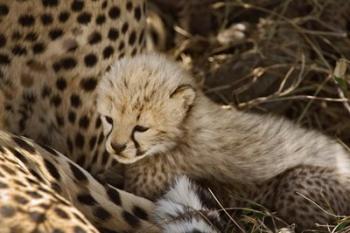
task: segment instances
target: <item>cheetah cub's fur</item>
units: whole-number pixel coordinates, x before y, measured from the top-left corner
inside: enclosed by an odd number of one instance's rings
[[[207,180],[228,187],[230,195],[253,199],[276,211],[290,222],[296,222],[299,228],[313,227],[315,223],[327,223],[331,217],[307,200],[305,196],[335,214],[348,214],[350,207],[350,181],[349,176],[350,166],[349,153],[334,140],[315,131],[304,129],[282,118],[252,114],[238,111],[234,109],[225,109],[209,100],[194,82],[193,78],[178,65],[162,56],[155,54],[147,54],[117,61],[103,78],[98,87],[98,111],[102,117],[104,132],[107,138],[106,149],[120,162],[126,164],[126,174],[125,189],[132,192],[154,199],[165,191],[176,175],[184,174],[193,179]],[[229,204],[237,203],[230,197]]]

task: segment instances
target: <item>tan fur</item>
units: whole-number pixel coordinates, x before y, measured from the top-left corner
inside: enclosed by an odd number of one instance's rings
[[[260,115],[242,112],[232,109],[225,109],[209,100],[194,83],[192,78],[178,65],[157,54],[148,54],[132,59],[123,59],[115,63],[110,72],[102,79],[98,88],[98,111],[102,115],[113,119],[112,127],[106,120],[103,124],[107,138],[106,149],[120,162],[129,164],[126,169],[126,189],[151,198],[155,197],[165,190],[176,174],[186,174],[195,179],[205,179],[226,185],[243,184],[252,192],[258,187],[274,188],[281,180],[284,174],[289,174],[289,170],[301,167],[311,174],[318,174],[323,182],[317,182],[323,187],[328,188],[327,178],[332,177],[343,185],[347,184],[350,170],[349,154],[342,146],[332,139],[318,132],[304,129],[284,119],[268,115]],[[122,152],[116,153],[111,144],[126,145]],[[137,132],[136,125],[149,128],[146,132]],[[350,208],[333,208],[342,213]],[[330,176],[319,171],[323,169],[328,169]],[[345,197],[338,202],[344,203],[349,199]],[[335,193],[330,192],[330,197],[335,198]],[[307,189],[313,186],[302,186]],[[313,178],[306,174],[306,178]],[[281,187],[276,188],[282,192]],[[288,205],[286,200],[284,205]]]
[[[15,208],[17,203],[8,201],[17,195],[22,195],[24,191],[13,185],[12,179],[27,184],[26,179],[32,178],[38,185],[32,185],[31,190],[40,192],[44,188],[49,194],[44,197],[44,203],[50,196],[54,202],[58,196],[70,200],[70,209],[79,208],[93,225],[106,230],[134,232],[138,230],[145,233],[144,225],[147,231],[152,224],[144,219],[140,219],[134,212],[150,214],[153,204],[149,201],[118,189],[114,205],[106,190],[88,172],[94,175],[115,163],[105,151],[102,143],[104,139],[99,117],[95,110],[95,88],[101,74],[105,72],[115,59],[125,56],[131,56],[142,51],[145,47],[146,19],[146,6],[144,0],[111,0],[105,1],[57,0],[19,1],[0,0],[0,128],[17,135],[25,135],[43,145],[49,145],[63,153],[58,158],[35,145],[36,152],[21,151],[29,163],[25,165],[16,159],[10,166],[6,160],[4,164],[14,170],[33,170],[42,177],[44,181],[28,173],[18,172],[12,177],[1,175],[7,170],[0,165],[1,181],[7,186],[6,195],[0,195],[0,208],[9,204]],[[31,232],[38,224],[34,221],[20,221],[32,218],[28,211],[31,207],[26,205],[12,218],[3,220],[3,216],[0,217],[0,232]],[[74,231],[74,217],[64,223],[50,210],[42,224],[37,230],[41,232],[51,232],[58,226],[67,226],[62,232]],[[14,157],[13,152],[18,147],[6,132],[0,131],[0,147],[5,146],[9,149],[0,154],[0,159]],[[83,167],[89,171],[82,170],[87,176],[87,183],[75,180],[69,164]],[[48,159],[61,175],[61,181],[45,170],[44,159]],[[17,228],[11,229],[12,224],[21,225],[24,230]],[[60,186],[62,193],[54,189],[53,183]],[[86,223],[85,231],[90,232],[91,224]],[[104,208],[108,213],[96,211],[98,207]],[[77,195],[85,195],[82,202],[78,200]],[[67,208],[67,212],[70,216],[75,213]],[[104,219],[99,217],[100,212],[105,214]],[[42,207],[44,212],[49,207]]]

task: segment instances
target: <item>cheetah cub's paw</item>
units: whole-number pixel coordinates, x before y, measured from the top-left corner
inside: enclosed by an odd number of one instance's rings
[[[164,233],[184,233],[188,232],[209,233],[218,233],[222,227],[219,214],[216,209],[210,209],[205,201],[210,196],[206,192],[199,187],[195,185],[185,176],[179,176],[176,180],[172,188],[161,198],[156,203],[155,213],[153,217],[155,221],[162,229]]]

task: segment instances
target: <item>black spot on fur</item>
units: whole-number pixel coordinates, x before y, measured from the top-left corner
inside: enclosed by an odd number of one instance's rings
[[[29,169],[29,172],[39,181],[43,183],[46,183],[42,176],[40,175],[38,175],[40,174],[32,169]],[[28,178],[28,182],[32,183],[33,182],[29,179]]]
[[[85,12],[81,13],[77,18],[77,21],[81,24],[88,24],[91,20],[92,15],[91,14],[87,12]]]
[[[19,24],[20,24],[24,27],[28,27],[33,26],[35,22],[35,18],[31,15],[25,14],[27,15],[24,15],[20,16],[18,20]]]
[[[111,7],[108,13],[109,17],[112,19],[117,19],[120,15],[121,11],[120,13],[120,8],[118,6],[114,6],[112,7]]]
[[[28,199],[22,196],[18,195],[13,195],[13,197],[14,201],[21,205],[26,205],[29,201]]]
[[[66,89],[67,85],[67,83],[65,79],[63,78],[58,78],[56,81],[56,86],[58,90],[62,91]]]
[[[65,57],[67,58],[63,58],[60,63],[63,68],[67,70],[70,70],[74,68],[75,66],[76,68],[77,63],[76,59],[72,57]]]
[[[54,7],[58,5],[59,1],[57,0],[42,0],[42,4],[46,7]]]
[[[71,5],[71,9],[76,12],[81,11],[84,7],[84,1],[82,0],[74,0],[72,4]]]
[[[102,37],[100,33],[98,32],[93,32],[89,37],[89,42],[91,45],[99,43],[102,39]]]
[[[43,25],[48,25],[53,23],[53,19],[52,15],[48,14],[43,14],[41,17],[41,21]]]
[[[133,5],[131,1],[128,1],[126,5],[126,8],[130,13],[131,9],[132,11]]]
[[[95,66],[98,60],[97,56],[95,54],[91,53],[89,54],[87,54],[84,58],[84,62],[86,66],[87,67],[91,67]]]
[[[51,189],[52,189],[57,193],[59,194],[62,193],[62,190],[58,183],[54,182],[52,183],[51,184]]]
[[[7,41],[5,36],[2,34],[0,34],[0,48],[5,46]]]
[[[79,126],[84,129],[87,129],[89,126],[90,121],[89,118],[85,115],[81,117],[80,116],[79,122]]]
[[[141,208],[137,206],[133,206],[135,207],[132,209],[133,214],[139,218],[144,220],[148,220],[148,215],[146,211]]]
[[[28,54],[27,53],[27,51],[25,47],[19,45],[15,45],[12,50],[12,52],[13,54],[19,56]],[[0,46],[1,48],[1,44]]]
[[[96,23],[97,25],[101,25],[101,24],[105,23],[106,19],[105,15],[98,15],[96,18]]]
[[[79,132],[78,132],[75,138],[75,144],[78,148],[82,149],[84,147],[85,141],[84,136]]]
[[[106,59],[110,58],[113,54],[114,52],[114,48],[112,46],[108,46],[104,48],[103,53],[103,58]]]
[[[46,97],[50,96],[51,92],[51,88],[45,85],[42,90],[41,94],[42,98],[46,98]]]
[[[124,34],[128,31],[129,27],[129,25],[126,21],[122,26],[122,33]]]
[[[55,209],[54,207],[54,212],[55,212],[57,216],[63,219],[69,219],[69,216],[66,212],[66,211],[58,207],[56,207]]]
[[[134,227],[138,227],[136,226],[140,225],[140,220],[138,218],[126,211],[123,211],[122,216],[125,221],[131,226]]]
[[[121,51],[124,49],[125,45],[123,41],[121,41],[119,45],[118,50]],[[124,53],[122,53],[121,52],[120,57],[123,57],[124,55]]]
[[[134,9],[134,16],[137,21],[140,21],[141,17],[142,13],[141,15],[141,8],[142,7],[138,6]]]
[[[134,31],[132,31],[129,37],[128,43],[130,44],[128,45],[132,45],[131,46],[135,44],[136,38],[136,32]]]
[[[40,54],[44,52],[46,48],[44,43],[38,42],[40,43],[35,43],[32,48],[33,53],[36,54]]]
[[[54,95],[50,100],[51,105],[56,106],[54,107],[59,107],[62,101],[61,97],[58,95]]]
[[[24,39],[27,41],[35,42],[38,38],[38,34],[34,32],[31,32],[27,33]]]
[[[38,224],[43,223],[46,219],[45,214],[35,211],[31,212],[29,212],[29,215],[31,219],[33,222]]]
[[[119,192],[116,190],[111,188],[107,188],[106,192],[110,200],[115,204],[119,206],[121,206],[121,201]]]
[[[85,163],[86,157],[83,153],[82,155],[80,155],[76,162],[79,166],[83,167]]]
[[[80,168],[76,165],[70,162],[69,164],[70,166],[71,171],[72,171],[75,178],[79,181],[86,181],[88,180],[86,176],[81,169],[82,168]]]
[[[57,62],[53,63],[52,67],[55,72],[58,72],[61,68],[61,63],[60,62]]]
[[[97,79],[92,77],[88,78],[86,78],[81,80],[80,84],[81,88],[88,92],[92,91],[96,88],[97,84]]]
[[[9,9],[7,5],[3,4],[0,4],[0,16],[4,16],[8,14],[9,13]]]
[[[7,189],[8,187],[8,185],[7,184],[2,182],[1,180],[0,182],[0,189]]]
[[[14,154],[16,158],[17,158],[25,164],[28,162],[25,156],[21,153],[15,149],[11,148],[10,148],[12,153]]]
[[[51,175],[57,180],[60,180],[61,176],[58,171],[56,167],[49,161],[45,159],[44,158],[44,163],[46,168]]]
[[[68,114],[68,119],[70,123],[74,124],[76,119],[76,113],[72,111],[71,110]]]
[[[108,38],[112,41],[116,41],[114,40],[118,39],[119,35],[119,33],[118,29],[114,28],[110,28],[108,34]]]
[[[12,136],[13,141],[21,148],[32,154],[36,154],[34,153],[36,152],[34,147],[24,140],[16,136]]]
[[[111,214],[106,210],[103,208],[99,206],[100,207],[96,207],[93,211],[94,216],[103,221],[107,220],[111,218]]]
[[[63,30],[58,28],[54,29],[53,29],[49,31],[49,37],[52,39],[50,40],[55,40],[62,36],[63,34]]]
[[[58,17],[59,21],[62,23],[66,22],[69,18],[70,17],[70,13],[68,11],[64,11],[60,13]]]
[[[56,157],[60,157],[59,156],[58,152],[53,149],[50,147],[46,145],[40,145],[41,147]]]
[[[0,65],[6,65],[10,64],[11,60],[10,59],[7,55],[3,54],[0,54]]]
[[[72,94],[70,100],[72,106],[76,108],[77,108],[81,106],[81,100],[79,96],[75,94]]]
[[[91,206],[96,204],[97,203],[95,199],[89,194],[85,193],[86,194],[79,194],[77,195],[77,199],[80,203]]]

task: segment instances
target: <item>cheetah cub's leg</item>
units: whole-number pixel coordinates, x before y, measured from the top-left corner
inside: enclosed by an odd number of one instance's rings
[[[260,187],[256,190],[258,195],[254,197],[256,201],[277,212],[277,214],[289,223],[295,223],[298,230],[315,229],[317,224],[325,225],[334,222],[336,215],[346,215],[350,214],[350,210],[349,206],[350,200],[350,175],[341,174],[334,170],[329,168],[324,168],[309,166],[303,166],[291,169],[276,177]]]

